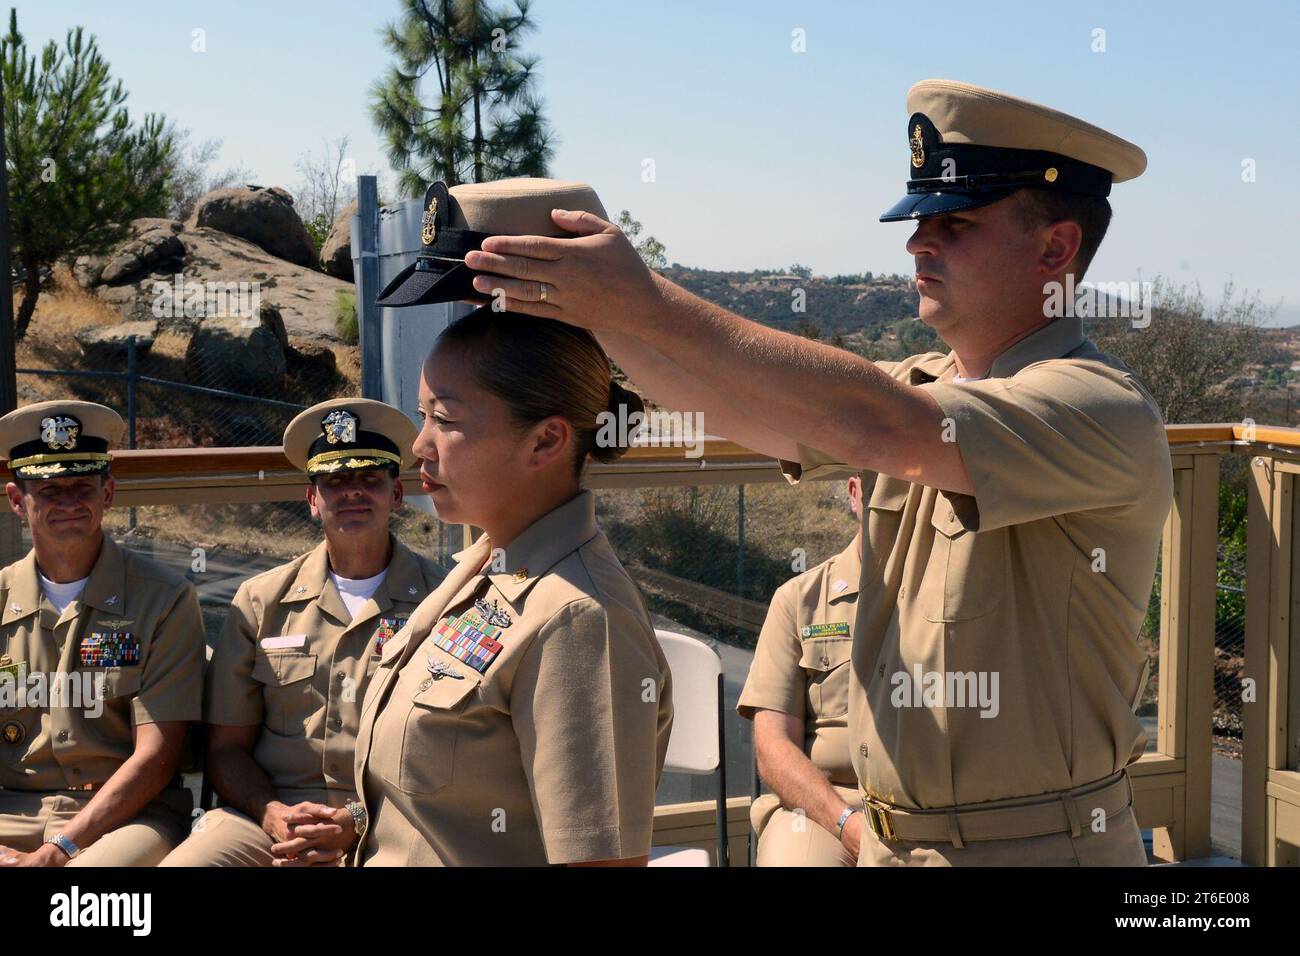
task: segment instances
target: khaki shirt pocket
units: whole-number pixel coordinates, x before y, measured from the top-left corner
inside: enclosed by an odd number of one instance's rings
[[[800,664],[805,670],[807,677],[808,715],[810,719],[823,719],[843,716],[847,713],[849,673],[852,651],[852,639],[844,637],[805,640],[803,644]]]
[[[316,674],[317,656],[294,651],[282,651],[260,654],[256,657],[252,673],[253,679],[263,685],[265,726],[274,733],[286,736],[303,736],[308,719],[317,709],[312,678]]]
[[[448,676],[438,679],[426,678],[417,688],[411,699],[402,742],[397,785],[404,793],[432,795],[451,782],[454,772],[458,731],[467,700],[479,685],[479,680],[467,674],[460,679]]]
[[[103,671],[103,695],[105,700],[137,695],[142,685],[142,669],[140,665],[109,668]]]
[[[940,496],[936,501],[931,523],[934,534],[930,555],[925,569],[918,600],[927,619],[936,622],[954,622],[971,620],[990,614],[1000,603],[1004,594],[1008,538],[1003,530],[976,533],[966,529],[949,503]]]

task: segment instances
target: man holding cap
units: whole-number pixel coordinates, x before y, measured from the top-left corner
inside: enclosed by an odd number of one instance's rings
[[[248,579],[239,587],[208,668],[203,718],[211,725],[207,772],[225,807],[205,813],[188,838],[163,862],[163,866],[269,866],[303,857],[303,861],[336,864],[343,850],[311,849],[306,835],[338,831],[334,816],[360,812],[353,776],[353,756],[361,704],[384,645],[446,574],[435,563],[411,551],[390,532],[390,521],[404,499],[398,470],[414,466],[415,425],[400,411],[379,401],[344,398],[323,402],[299,414],[287,427],[283,439],[286,458],[310,477],[307,497],[313,517],[320,519],[326,538],[318,547],[288,563]]]
[[[29,526],[33,547],[27,556],[0,572],[0,866],[152,866],[184,837],[193,802],[181,785],[176,769],[189,722],[199,717],[204,646],[203,627],[195,589],[183,577],[118,546],[102,532],[101,521],[114,496],[109,450],[124,432],[124,422],[112,409],[86,401],[53,401],[30,405],[0,417],[0,447],[14,476],[5,488],[11,507]]]
[[[591,328],[631,378],[654,398],[704,413],[709,430],[781,459],[789,479],[862,469],[881,473],[862,517],[864,553],[849,692],[849,737],[864,810],[845,825],[861,829],[860,864],[1145,864],[1125,767],[1144,750],[1145,736],[1133,710],[1146,681],[1146,657],[1135,642],[1150,594],[1161,530],[1172,500],[1171,463],[1159,408],[1127,368],[1088,342],[1074,313],[1056,319],[1046,304],[1071,276],[1081,278],[1108,226],[1110,184],[1137,177],[1147,164],[1140,148],[1079,119],[1012,96],[954,81],[927,80],[908,92],[907,195],[881,218],[916,223],[907,247],[915,260],[920,316],[952,349],[882,364],[748,321],[700,299],[647,270],[618,228],[589,214],[553,214],[577,238],[492,237],[464,257],[478,292],[504,294],[508,308]]]
[[[539,178],[520,178],[447,186],[442,180],[429,185],[423,203],[421,248],[416,261],[396,275],[381,292],[376,303],[382,307],[399,308],[461,300],[480,301],[488,297],[475,291],[473,283],[476,273],[465,265],[465,254],[478,249],[489,236],[535,234],[539,223],[549,224],[551,210],[557,206],[589,213],[602,220],[608,215],[594,190],[588,184]],[[557,224],[542,234],[560,237],[567,233]]]

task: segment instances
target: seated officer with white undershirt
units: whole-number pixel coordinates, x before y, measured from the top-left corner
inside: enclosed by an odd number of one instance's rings
[[[244,582],[238,590],[208,668],[203,715],[211,727],[207,772],[224,807],[204,814],[188,837],[161,866],[273,866],[293,860],[293,853],[279,846],[295,839],[293,815],[308,805],[347,813],[354,804],[353,755],[362,699],[384,644],[446,574],[437,565],[407,548],[389,530],[390,519],[404,501],[398,469],[411,466],[415,425],[396,408],[367,399],[334,399],[305,410],[285,429],[284,455],[312,479],[306,497],[326,539],[312,551]]]
[[[84,401],[48,401],[25,406],[0,418],[0,449],[14,475],[6,490],[9,505],[31,529],[32,551],[0,572],[0,866],[153,866],[185,835],[193,800],[176,772],[189,722],[198,718],[203,669],[203,629],[195,588],[180,575],[116,544],[102,529],[103,516],[115,497],[111,449],[126,429],[121,417],[109,407]]]

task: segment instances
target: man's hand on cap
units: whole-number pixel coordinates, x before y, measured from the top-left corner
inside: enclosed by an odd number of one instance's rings
[[[506,310],[559,320],[594,331],[633,332],[653,314],[658,293],[654,278],[620,228],[589,212],[553,211],[552,218],[558,226],[575,234],[575,238],[553,238],[537,236],[493,236],[483,241],[483,250],[467,254],[466,263],[470,268],[492,274],[475,277],[474,288],[485,295],[506,295]],[[543,283],[546,287],[545,302],[541,301]]]

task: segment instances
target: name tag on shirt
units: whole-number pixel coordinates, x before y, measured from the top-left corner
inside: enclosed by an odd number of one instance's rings
[[[849,637],[849,623],[825,623],[823,624],[808,625],[801,628],[801,638],[806,639],[814,639],[830,637]]]
[[[294,634],[263,638],[260,643],[263,649],[274,649],[297,648],[304,647],[307,639],[307,634]]]

